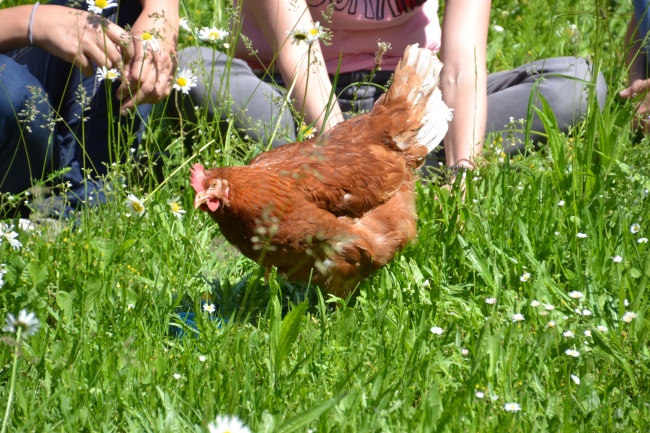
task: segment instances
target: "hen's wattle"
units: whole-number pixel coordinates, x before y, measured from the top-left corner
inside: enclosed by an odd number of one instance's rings
[[[396,69],[392,85],[370,112],[341,123],[322,136],[303,142],[286,145],[261,154],[247,166],[208,169],[196,163],[192,170],[191,183],[196,192],[195,207],[205,210],[219,224],[222,234],[246,256],[263,266],[274,266],[290,280],[310,282],[339,297],[346,297],[363,278],[392,259],[405,245],[416,237],[416,216],[414,190],[415,170],[423,164],[425,156],[439,144],[446,132],[452,112],[442,101],[438,85],[441,64],[432,52],[414,45],[407,48],[403,59]]]

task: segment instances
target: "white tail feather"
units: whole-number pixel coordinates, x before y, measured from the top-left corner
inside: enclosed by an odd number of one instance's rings
[[[419,48],[418,43],[407,47],[402,63],[406,61],[405,65],[413,66],[419,76],[423,78],[421,86],[410,90],[407,98],[414,105],[424,102],[427,104],[424,116],[421,121],[422,125],[416,136],[417,142],[427,148],[429,153],[438,147],[448,130],[448,122],[452,121],[453,111],[442,101],[442,94],[439,88],[440,74],[443,65],[434,53],[426,48]],[[395,74],[394,80],[406,81],[408,77],[401,76],[398,69]],[[426,101],[421,100],[427,95]]]

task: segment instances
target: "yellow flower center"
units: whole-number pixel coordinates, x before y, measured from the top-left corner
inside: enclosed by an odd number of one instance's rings
[[[179,204],[175,202],[173,202],[169,204],[171,208],[173,213],[175,213],[182,209],[181,208]],[[178,81],[179,85],[184,86],[185,84],[185,79],[183,78],[179,78]],[[182,83],[181,81],[182,79]]]
[[[313,36],[317,36],[319,33],[319,29],[315,28],[313,28],[309,30],[309,33]]]
[[[209,33],[209,39],[214,40],[216,40],[220,38],[220,33],[215,31],[213,31]]]
[[[95,2],[95,6],[102,9],[106,8],[108,5],[108,1],[106,0],[96,0]]]
[[[147,32],[143,32],[141,35],[142,40],[145,41],[153,40],[153,35]]]
[[[185,87],[187,84],[187,79],[183,77],[179,77],[178,79],[177,77],[177,84],[181,87]],[[177,208],[179,207],[177,203],[171,203],[172,208],[175,211],[179,209],[174,209],[175,207]]]
[[[144,208],[141,203],[134,201],[133,203],[132,201],[132,206],[133,210],[137,213],[142,213],[144,210]]]

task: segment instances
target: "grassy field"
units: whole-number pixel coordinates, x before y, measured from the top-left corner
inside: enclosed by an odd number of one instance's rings
[[[7,429],[17,432],[136,431],[205,431],[218,415],[235,415],[255,432],[460,432],[525,431],[638,432],[650,430],[650,297],[646,291],[650,277],[649,211],[650,151],[648,140],[630,133],[631,108],[614,97],[624,86],[624,31],[631,12],[630,2],[591,0],[524,1],[496,0],[493,6],[489,51],[490,71],[510,68],[529,60],[560,55],[589,56],[606,75],[611,91],[604,111],[593,110],[569,137],[560,134],[549,117],[549,146],[528,157],[504,158],[488,144],[483,164],[468,179],[465,198],[431,183],[418,183],[419,239],[390,264],[362,283],[355,303],[335,310],[327,306],[333,301],[316,290],[287,285],[272,277],[266,285],[262,269],[230,248],[206,214],[192,211],[193,196],[187,168],[176,169],[188,160],[177,130],[159,120],[148,133],[145,152],[166,151],[164,185],[131,162],[112,166],[110,179],[116,198],[104,207],[81,211],[78,228],[67,227],[60,233],[17,232],[21,248],[13,249],[6,238],[0,245],[0,318],[25,308],[40,320],[40,330],[17,345],[15,333],[3,332],[0,347],[0,418],[13,395]],[[261,148],[244,143],[199,117],[197,124],[184,124],[183,134],[191,138],[198,160],[209,165],[242,164]],[[182,14],[196,25],[220,25],[226,19],[220,2],[184,1]],[[145,217],[130,216],[125,201],[129,193],[144,199]],[[198,334],[182,325],[181,316],[195,311]],[[170,200],[188,210],[181,219],[172,214]],[[215,303],[217,310],[213,315],[201,307]],[[3,203],[29,198],[4,196]],[[182,45],[196,43],[185,34]]]

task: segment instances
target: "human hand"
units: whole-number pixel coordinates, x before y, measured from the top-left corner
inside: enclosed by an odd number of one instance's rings
[[[133,40],[134,54],[129,64],[125,66],[123,81],[117,92],[117,96],[121,101],[121,112],[134,108],[135,104],[157,103],[170,94],[177,63],[176,52],[176,31],[166,23],[164,16],[157,14],[147,14],[143,12],[130,30]]]
[[[650,94],[648,93],[650,90],[650,80],[646,79],[647,80],[637,80],[633,81],[632,85],[618,93],[622,99],[630,99],[638,104],[635,109],[635,115],[633,119],[633,129],[643,129],[645,133],[650,133]]]
[[[33,14],[32,37],[34,44],[56,56],[79,67],[84,75],[89,76],[95,73],[95,65],[104,66],[109,69],[114,68],[119,68],[130,61],[133,56],[133,46],[130,35],[124,29],[97,15],[84,11],[62,6],[43,4]]]

